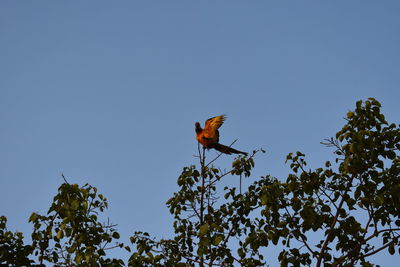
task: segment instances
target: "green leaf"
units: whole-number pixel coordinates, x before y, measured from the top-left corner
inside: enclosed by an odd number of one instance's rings
[[[388,250],[391,255],[394,255],[395,251],[395,247],[393,242],[389,245]]]
[[[200,227],[199,236],[203,236],[207,234],[209,230],[209,226],[208,224],[204,224]]]
[[[352,118],[354,117],[354,112],[348,112],[347,114],[347,118],[351,119]]]
[[[75,257],[75,261],[77,264],[81,264],[82,260],[82,256],[83,255],[79,254]]]
[[[237,252],[238,252],[239,257],[243,259],[246,255],[243,249],[241,248],[239,248]]]
[[[64,236],[64,232],[61,228],[57,233],[57,237],[58,239],[62,239]]]
[[[78,209],[79,205],[79,200],[75,200],[77,199],[73,200],[71,204],[71,208],[74,210]]]
[[[38,214],[34,212],[33,212],[30,217],[29,220],[29,222],[35,222],[37,220],[38,216]]]
[[[213,245],[217,246],[224,238],[224,236],[222,235],[216,235],[213,242]]]
[[[119,239],[120,238],[120,234],[117,232],[113,232],[112,237],[116,239]]]

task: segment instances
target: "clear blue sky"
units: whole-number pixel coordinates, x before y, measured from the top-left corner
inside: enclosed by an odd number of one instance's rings
[[[383,110],[389,121],[399,123],[400,75],[400,3],[396,1],[97,1],[0,1],[0,214],[8,217],[10,229],[29,233],[32,227],[27,221],[32,211],[45,213],[62,181],[61,173],[65,174],[71,183],[91,183],[109,199],[110,209],[106,214],[117,224],[122,236],[127,237],[137,230],[147,231],[159,237],[172,235],[171,218],[164,204],[177,188],[176,180],[183,167],[194,163],[197,146],[194,136],[194,123],[222,113],[228,113],[228,119],[221,129],[221,141],[228,144],[238,138],[235,147],[246,152],[261,147],[269,152],[256,158],[255,176],[270,174],[284,179],[289,169],[283,162],[287,153],[299,150],[304,151],[315,168],[332,155],[318,142],[333,135],[343,126],[345,113],[354,107],[356,100],[376,97],[383,105]],[[383,254],[375,259],[384,266],[393,266],[400,256],[388,257]],[[228,166],[232,157],[227,156],[220,162]]]

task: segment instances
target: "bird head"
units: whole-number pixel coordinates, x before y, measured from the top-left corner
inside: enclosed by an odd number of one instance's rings
[[[196,122],[195,125],[195,131],[198,132],[202,131],[202,129],[199,122]]]

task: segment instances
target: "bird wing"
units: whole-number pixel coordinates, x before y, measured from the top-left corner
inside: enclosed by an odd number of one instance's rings
[[[205,122],[205,126],[203,130],[203,134],[205,138],[214,139],[218,142],[219,138],[219,135],[218,128],[220,128],[224,121],[225,121],[226,117],[225,115],[221,115],[209,119]]]

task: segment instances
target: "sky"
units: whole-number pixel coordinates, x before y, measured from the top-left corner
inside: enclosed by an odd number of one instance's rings
[[[227,114],[228,118],[220,130],[222,143],[229,144],[236,139],[235,148],[246,152],[263,147],[268,153],[257,156],[253,180],[266,173],[284,180],[289,168],[284,164],[287,153],[300,150],[305,153],[312,167],[318,167],[332,157],[332,151],[320,144],[323,139],[333,136],[345,124],[344,115],[354,108],[357,100],[374,97],[383,104],[382,110],[389,122],[399,123],[400,75],[400,1],[130,1],[49,1],[0,1],[0,214],[8,217],[8,228],[29,234],[33,227],[27,221],[32,212],[46,213],[65,175],[70,183],[91,184],[107,197],[110,207],[106,214],[126,239],[136,231],[147,231],[157,237],[169,237],[173,235],[172,220],[165,203],[178,188],[176,181],[183,167],[197,163],[194,124],[220,114]],[[400,258],[384,252],[372,259],[385,266],[393,266]],[[220,166],[229,166],[234,156],[225,155],[219,162]],[[209,156],[217,155],[211,150]]]

